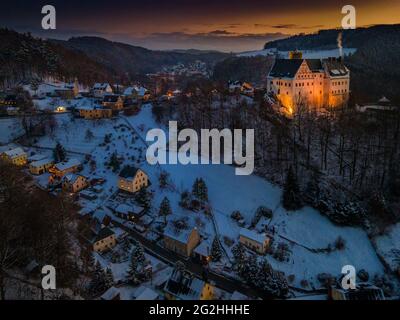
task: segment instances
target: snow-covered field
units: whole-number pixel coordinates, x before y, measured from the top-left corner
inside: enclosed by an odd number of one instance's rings
[[[308,59],[322,59],[330,57],[340,57],[340,49],[332,49],[330,50],[301,50],[303,54],[303,58]],[[276,52],[276,49],[266,49],[262,50],[245,52],[238,54],[238,56],[243,57],[265,56],[273,54]],[[345,56],[353,53],[358,49],[354,48],[343,48],[343,55]],[[283,58],[288,58],[289,55],[289,51],[277,51]]]
[[[374,239],[376,246],[378,254],[382,256],[389,265],[392,271],[397,272],[400,267],[400,223],[398,223],[391,227],[385,235],[379,236]]]
[[[315,287],[320,287],[316,276],[321,273],[329,273],[335,276],[340,275],[343,266],[349,264],[354,265],[357,270],[364,269],[371,275],[384,273],[383,267],[365,232],[358,228],[336,226],[314,209],[307,207],[300,210],[287,213],[280,204],[282,190],[258,176],[236,176],[234,168],[226,165],[172,165],[152,166],[144,160],[146,145],[144,139],[148,130],[159,126],[153,119],[150,105],[144,105],[139,115],[127,117],[122,116],[114,120],[91,121],[79,119],[72,121],[69,114],[56,116],[59,124],[53,137],[45,137],[38,140],[39,146],[52,148],[59,140],[67,150],[90,154],[97,164],[94,170],[85,165],[84,174],[91,174],[106,177],[105,194],[96,203],[95,207],[101,205],[107,196],[116,190],[117,174],[108,169],[105,163],[115,149],[123,159],[123,165],[127,164],[139,166],[148,173],[152,184],[150,188],[154,191],[153,214],[157,214],[157,208],[165,195],[170,199],[173,213],[168,219],[186,218],[189,225],[198,227],[201,234],[206,237],[206,241],[211,242],[215,235],[215,230],[211,218],[203,214],[186,211],[179,206],[180,192],[184,190],[191,190],[194,180],[199,177],[203,178],[207,185],[210,202],[215,219],[217,232],[222,242],[225,237],[238,241],[239,226],[230,217],[232,211],[239,210],[244,217],[245,223],[248,227],[258,206],[266,206],[273,211],[272,221],[263,221],[275,230],[275,243],[284,242],[288,244],[291,252],[288,262],[279,262],[269,255],[266,256],[273,266],[289,275],[294,275],[293,285],[300,286],[301,280],[305,279]],[[158,177],[161,169],[169,173],[173,187],[162,191],[158,186]],[[317,253],[313,249],[325,249],[334,243],[339,235],[345,240],[345,247],[341,250],[333,250],[329,253]],[[112,133],[112,140],[107,146],[101,145],[106,133]],[[89,141],[84,137],[87,129],[93,131],[94,137]],[[232,246],[224,244],[229,256]],[[123,276],[116,265],[116,274]],[[134,130],[128,126],[126,120],[133,126]],[[384,238],[380,241],[390,241]],[[391,241],[397,241],[394,237]]]
[[[19,118],[11,117],[8,117],[4,118],[0,118],[0,144],[6,144],[10,142],[14,139],[23,134],[23,129],[21,124],[21,120]]]
[[[248,226],[258,206],[266,206],[275,212],[270,225],[275,227],[276,233],[299,244],[290,244],[292,253],[289,263],[281,263],[268,256],[270,262],[288,275],[294,274],[296,286],[303,279],[311,280],[317,286],[316,276],[322,272],[340,275],[342,267],[347,264],[355,265],[356,270],[365,269],[372,275],[377,273],[382,274],[384,270],[365,232],[359,228],[341,227],[335,226],[326,218],[312,208],[306,207],[298,211],[288,213],[280,205],[281,189],[261,178],[256,176],[236,176],[233,167],[225,165],[161,165],[162,169],[168,172],[178,191],[190,190],[196,177],[202,177],[207,184],[210,201],[221,237],[226,236],[234,240],[238,239],[239,226],[229,217],[233,210],[240,210]],[[150,106],[146,106],[138,116],[129,118],[130,122],[135,126],[144,125],[143,136],[147,130],[158,126],[152,118]],[[326,248],[330,243],[331,247],[339,235],[345,240],[345,248],[340,251],[333,251],[329,253],[315,253],[303,248],[316,249]],[[168,194],[175,213],[183,210],[178,205],[179,193]],[[145,163],[143,167],[155,179],[154,175],[159,169]],[[160,201],[165,194],[161,192],[156,194],[156,201]],[[279,236],[276,241],[288,242]]]

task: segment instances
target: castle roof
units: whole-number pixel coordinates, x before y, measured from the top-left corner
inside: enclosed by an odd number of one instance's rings
[[[332,76],[342,76],[347,75],[349,71],[341,60],[334,58],[329,58],[324,60],[318,59],[276,59],[275,63],[270,72],[269,76],[273,77],[284,78],[294,78],[300,67],[304,60],[307,64],[307,65],[312,72],[320,72],[326,67],[327,72]]]

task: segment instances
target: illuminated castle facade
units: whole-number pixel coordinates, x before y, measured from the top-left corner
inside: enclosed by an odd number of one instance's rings
[[[291,54],[289,59],[276,59],[275,63],[267,77],[267,92],[275,97],[285,109],[288,114],[292,114],[297,106],[303,105],[320,110],[324,108],[333,108],[342,107],[347,104],[349,96],[350,72],[346,67],[341,58],[315,59],[303,59],[298,55]]]

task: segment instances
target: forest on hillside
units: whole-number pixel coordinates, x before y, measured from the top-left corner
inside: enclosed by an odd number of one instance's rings
[[[84,54],[67,49],[59,45],[34,37],[30,33],[23,34],[6,29],[0,29],[0,86],[14,85],[33,78],[40,78],[48,76],[53,76],[67,81],[71,81],[77,76],[82,83],[90,83],[114,78],[115,74],[108,68],[92,60]]]

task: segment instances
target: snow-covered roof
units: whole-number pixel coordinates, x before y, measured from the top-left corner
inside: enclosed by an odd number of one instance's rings
[[[104,90],[110,85],[107,83],[95,83],[93,87],[93,89],[98,90]]]
[[[101,297],[102,300],[112,300],[116,298],[120,293],[119,289],[113,286],[107,290]]]
[[[256,232],[245,228],[241,228],[240,231],[240,236],[250,239],[262,244],[263,243],[267,240],[267,238],[264,234],[260,234]]]
[[[57,170],[62,171],[63,171],[72,167],[79,166],[81,165],[81,162],[77,159],[73,158],[65,162],[57,163],[55,166]]]
[[[131,95],[136,92],[138,96],[144,96],[148,90],[145,88],[141,86],[130,86],[125,89],[123,94],[126,95]]]
[[[4,153],[3,152],[17,148],[18,148],[18,145],[17,145],[13,143],[9,144],[3,146],[0,146],[0,153]]]
[[[63,179],[66,181],[67,181],[72,184],[74,184],[76,181],[80,176],[81,175],[73,174],[68,174],[66,175],[65,175]]]
[[[126,215],[131,214],[140,214],[142,211],[143,213],[144,208],[136,205],[131,204],[131,205],[126,204],[122,203],[123,204],[119,204],[115,209],[116,212],[120,214]]]
[[[30,165],[33,167],[40,167],[44,165],[52,163],[54,161],[50,158],[46,158],[38,161],[33,161]]]
[[[234,291],[231,296],[230,299],[231,300],[249,300],[251,299],[247,296],[237,291]]]
[[[137,300],[156,300],[159,296],[159,294],[153,290],[147,287],[141,286],[137,289],[136,294],[137,294],[136,299]]]
[[[208,242],[204,241],[202,241],[194,250],[194,252],[204,257],[206,257],[210,255],[210,246]]]
[[[164,230],[164,236],[186,244],[187,243],[189,238],[192,231],[192,229],[180,229],[176,228],[173,224],[169,223]]]
[[[106,109],[101,106],[97,105],[82,105],[77,107],[76,106],[76,110],[87,110],[87,111],[99,109]]]
[[[39,153],[29,157],[28,159],[30,162],[34,162],[39,161],[45,159],[49,158],[48,157],[48,155]]]
[[[190,274],[184,273],[178,270],[174,270],[170,278],[165,286],[165,290],[170,293],[182,300],[199,300],[203,288],[205,284],[205,282],[197,278]]]
[[[9,157],[12,158],[18,157],[24,155],[26,155],[25,151],[22,148],[18,147],[17,148],[5,151],[4,153]]]

